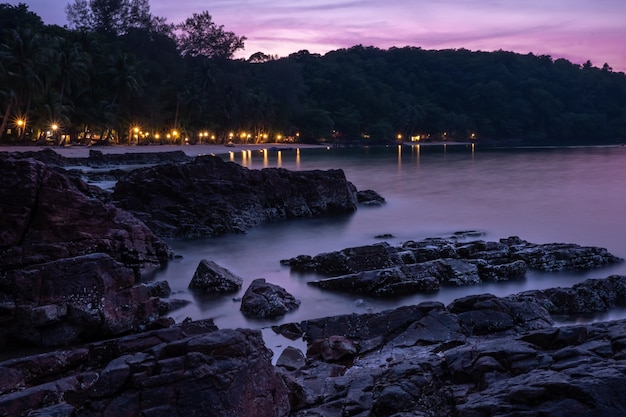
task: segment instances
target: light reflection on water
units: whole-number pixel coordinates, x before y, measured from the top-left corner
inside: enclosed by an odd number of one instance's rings
[[[437,300],[446,304],[467,294],[490,293],[501,296],[526,290],[572,285],[588,278],[602,278],[612,274],[626,274],[625,264],[588,272],[566,273],[547,273],[529,272],[524,280],[459,288],[445,288],[435,294],[413,295],[391,299],[378,299],[357,295],[328,292],[306,284],[317,276],[292,273],[280,264],[279,260],[303,254],[309,255],[378,242],[374,236],[389,233],[395,237],[385,240],[392,244],[435,236],[446,236],[460,230],[478,230],[486,233],[482,239],[493,240],[514,235],[535,243],[564,242],[605,247],[617,256],[626,257],[626,249],[624,213],[626,208],[626,147],[485,150],[468,146],[425,146],[329,150],[309,149],[256,152],[236,152],[224,157],[252,169],[278,166],[294,170],[342,168],[359,190],[374,189],[387,199],[387,204],[379,208],[361,208],[352,215],[278,222],[259,227],[246,234],[190,241],[172,240],[167,243],[184,258],[173,261],[156,279],[167,280],[175,293],[173,297],[192,300],[192,304],[171,314],[177,322],[186,318],[213,318],[220,328],[240,327],[263,328],[271,325],[339,314],[374,312],[427,300]],[[302,302],[299,309],[277,320],[254,320],[245,318],[239,311],[239,302],[232,297],[241,297],[252,280],[261,277],[285,288]],[[243,288],[237,295],[202,297],[188,292],[187,286],[201,259],[212,260],[245,279]],[[602,319],[624,317],[623,311],[618,310],[598,317]]]

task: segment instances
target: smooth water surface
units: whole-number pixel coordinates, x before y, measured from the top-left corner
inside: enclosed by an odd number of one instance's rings
[[[190,241],[170,240],[169,245],[183,258],[174,260],[155,279],[168,281],[174,293],[172,297],[193,300],[192,304],[171,314],[178,323],[185,318],[213,318],[220,328],[242,327],[265,328],[275,324],[340,314],[373,312],[428,300],[437,300],[446,304],[455,299],[469,294],[490,293],[501,296],[525,290],[572,285],[588,278],[603,278],[612,274],[626,274],[626,264],[580,273],[540,273],[529,271],[525,280],[457,288],[443,288],[437,294],[407,296],[391,299],[380,299],[321,290],[306,284],[318,276],[296,274],[279,264],[280,260],[303,254],[310,255],[379,242],[375,235],[390,234],[394,237],[384,240],[392,244],[438,236],[447,236],[457,231],[476,230],[486,233],[481,239],[494,240],[515,235],[534,243],[564,242],[604,247],[617,256],[626,257],[626,146],[602,147],[497,150],[484,150],[470,146],[421,145],[380,148],[350,149],[296,149],[279,152],[245,151],[232,153],[224,158],[254,169],[278,166],[294,170],[342,168],[359,190],[374,189],[387,199],[386,205],[376,208],[361,208],[352,215],[277,222],[251,230],[246,234]],[[239,313],[240,302],[232,300],[242,296],[252,279],[263,278],[286,289],[302,302],[299,309],[277,320],[250,320]],[[240,293],[222,296],[199,297],[189,292],[187,287],[201,259],[212,260],[243,278],[245,283]],[[613,318],[624,313],[617,311],[605,315],[599,319]]]

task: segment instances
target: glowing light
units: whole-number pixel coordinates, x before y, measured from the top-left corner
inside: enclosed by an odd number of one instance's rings
[[[18,119],[16,122],[17,126],[19,127],[23,127],[25,123],[26,122],[22,119]]]

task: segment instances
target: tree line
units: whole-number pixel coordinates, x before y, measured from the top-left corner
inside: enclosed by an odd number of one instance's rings
[[[581,65],[543,55],[457,50],[426,50],[416,47],[382,49],[358,45],[321,55],[302,50],[281,59],[258,51],[246,59],[232,59],[237,51],[242,50],[246,39],[217,25],[208,12],[196,13],[177,25],[151,14],[148,0],[76,0],[66,7],[69,26],[47,25],[25,5],[0,4],[0,133],[2,142],[19,144],[36,143],[190,143],[207,142],[340,141],[364,143],[386,143],[399,140],[472,140],[490,143],[546,144],[611,143],[626,141],[626,74],[613,71],[606,63],[599,69],[588,61]]]

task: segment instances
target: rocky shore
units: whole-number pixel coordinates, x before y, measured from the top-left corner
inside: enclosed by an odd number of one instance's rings
[[[253,171],[211,156],[190,158],[185,155],[121,156],[125,163],[146,166],[119,174],[117,187],[110,194],[84,183],[82,173],[65,168],[88,164],[116,165],[117,158],[94,153],[87,163],[46,153],[0,155],[0,353],[0,416],[34,417],[131,416],[371,416],[476,416],[625,416],[626,400],[620,394],[626,379],[626,320],[570,326],[555,326],[554,316],[592,314],[626,306],[626,275],[589,280],[570,287],[527,291],[501,298],[486,294],[463,297],[450,303],[428,302],[377,313],[319,318],[274,327],[275,332],[307,346],[303,351],[290,346],[273,353],[265,346],[260,330],[217,328],[211,320],[172,322],[166,314],[177,305],[166,284],[149,282],[150,273],[170,261],[173,254],[162,238],[242,232],[265,221],[353,212],[361,204],[380,204],[385,201],[373,191],[358,192],[340,171],[291,172],[279,169]],[[534,244],[514,236],[490,243],[468,233],[394,245],[383,243],[284,260],[295,271],[313,271],[327,277],[311,283],[324,289],[380,296],[435,291],[447,287],[523,278],[529,268],[543,271],[588,270],[623,261],[604,249],[573,244]],[[265,279],[255,279],[243,296],[241,314],[267,317],[283,314],[303,303]],[[190,285],[194,290],[228,292],[240,288],[242,279],[210,261],[202,261]],[[24,354],[18,349],[40,347],[46,353]]]

